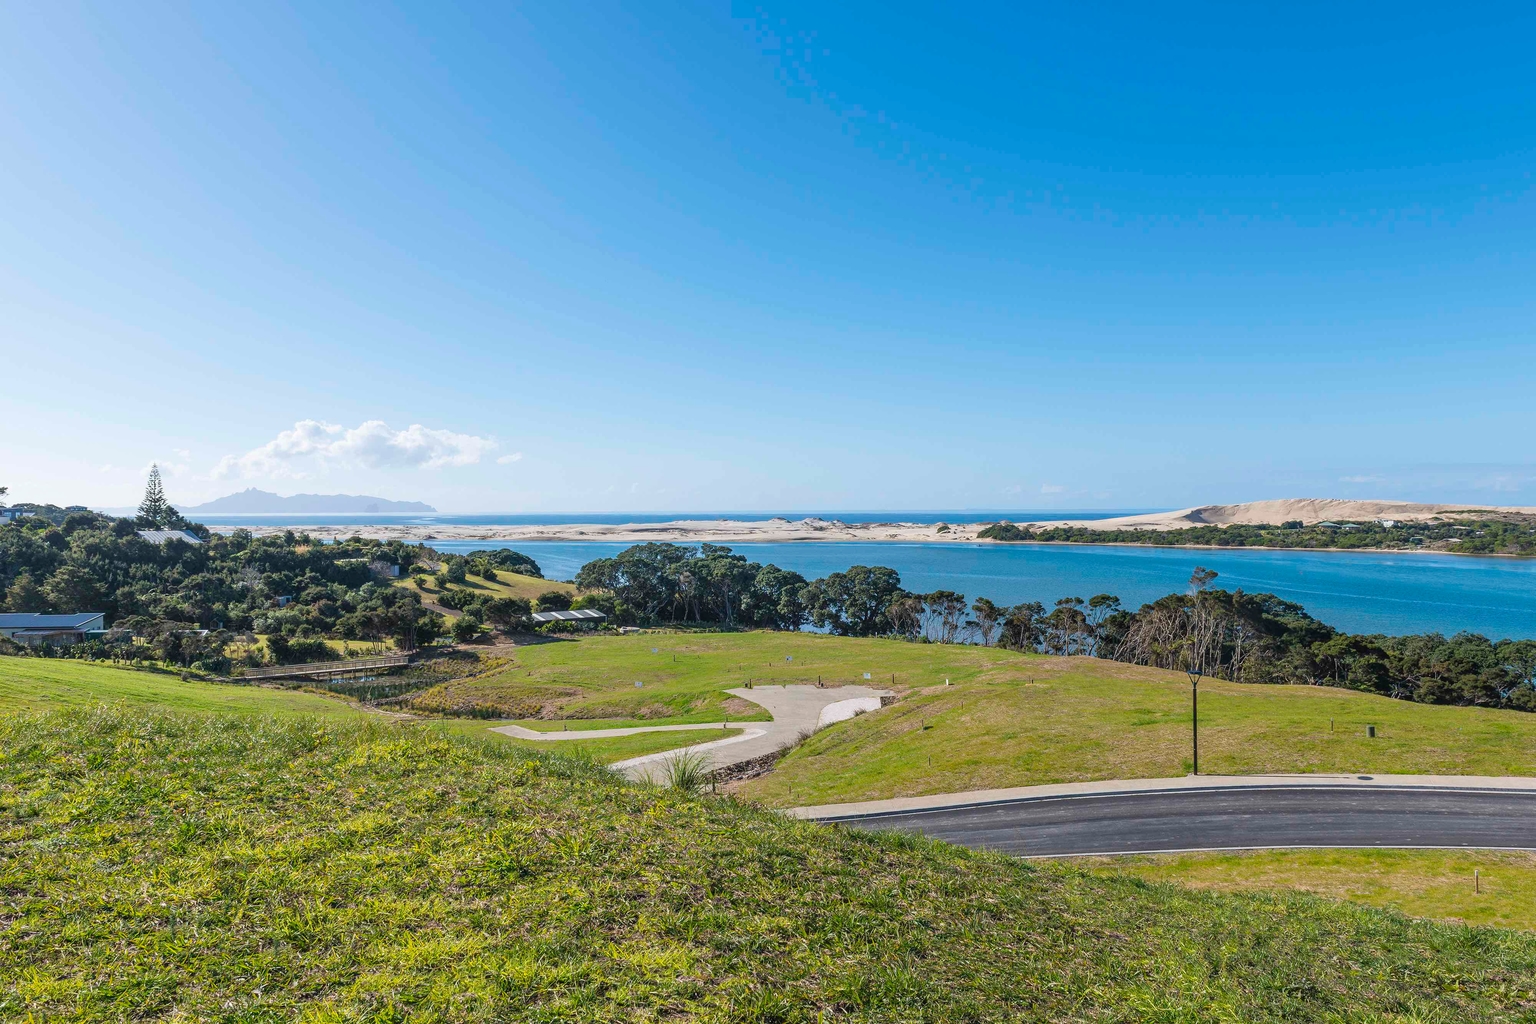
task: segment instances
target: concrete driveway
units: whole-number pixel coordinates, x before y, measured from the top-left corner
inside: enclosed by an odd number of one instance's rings
[[[771,722],[737,723],[750,731],[736,738],[706,743],[622,761],[611,766],[633,779],[660,780],[664,775],[666,761],[682,753],[695,751],[707,754],[716,770],[771,753],[795,741],[802,732],[809,733],[830,722],[823,715],[828,712],[831,722],[850,717],[859,709],[879,708],[881,697],[891,695],[892,691],[859,686],[849,686],[821,688],[807,685],[736,687],[726,692],[761,705],[774,716]]]
[[[819,687],[804,685],[739,687],[726,692],[762,706],[774,716],[770,722],[722,722],[542,733],[511,724],[492,730],[522,739],[543,742],[598,739],[647,732],[680,731],[714,728],[744,730],[739,735],[618,762],[610,766],[632,779],[657,781],[665,777],[666,761],[685,752],[699,752],[709,756],[712,769],[720,769],[768,754],[795,741],[801,734],[879,707],[883,696],[892,695],[892,691],[861,686]]]

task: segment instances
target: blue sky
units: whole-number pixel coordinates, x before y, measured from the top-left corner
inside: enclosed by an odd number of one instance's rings
[[[187,504],[239,489],[375,493],[461,511],[1167,507],[1292,495],[1536,504],[1536,180],[1536,16],[1529,5],[1158,5],[826,4],[477,5],[13,4],[0,20],[0,325],[6,441],[1,471],[14,499],[131,505],[151,460],[166,466],[170,497]]]

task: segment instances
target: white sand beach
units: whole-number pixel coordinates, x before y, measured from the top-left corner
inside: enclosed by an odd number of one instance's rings
[[[359,524],[342,526],[303,525],[249,527],[252,533],[266,535],[293,528],[324,539],[360,536],[385,540],[589,541],[639,543],[650,541],[730,543],[821,541],[899,541],[933,543],[991,543],[976,536],[986,523],[950,524],[946,532],[937,525],[897,522],[845,522],[835,519],[809,518],[794,520],[776,518],[764,521],[720,519],[656,523],[501,526]],[[1475,506],[1384,501],[1304,498],[1270,500],[1228,505],[1207,505],[1167,512],[1098,520],[1042,520],[1018,523],[1033,527],[1076,526],[1098,531],[1132,529],[1163,531],[1202,525],[1273,524],[1297,520],[1309,525],[1329,521],[1366,521],[1382,519],[1417,522],[1471,518],[1489,514],[1536,514],[1536,507]],[[223,533],[237,528],[215,526]]]

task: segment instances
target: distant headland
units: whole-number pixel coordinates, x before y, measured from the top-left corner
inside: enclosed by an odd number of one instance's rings
[[[244,491],[222,497],[203,504],[182,509],[183,514],[197,515],[283,513],[298,514],[381,514],[436,513],[436,508],[421,502],[391,500],[372,496],[336,494],[331,495],[303,494],[284,496],[250,487]]]

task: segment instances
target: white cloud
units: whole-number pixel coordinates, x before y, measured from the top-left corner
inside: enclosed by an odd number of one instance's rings
[[[520,451],[499,457],[496,462],[503,465],[518,462],[524,457]]]
[[[413,424],[402,430],[394,430],[381,420],[367,421],[353,428],[311,419],[302,420],[267,443],[240,456],[226,455],[211,474],[215,480],[230,477],[302,477],[304,465],[314,464],[383,469],[419,468],[428,469],[475,464],[498,446],[496,440]]]
[[[158,466],[163,478],[182,475],[188,473],[191,465],[184,461],[180,462],[166,459],[156,459],[142,466],[138,472],[138,476],[147,476],[152,466]],[[179,449],[176,454],[182,454]]]
[[[1046,483],[1041,486],[1040,493],[1045,494],[1057,494],[1065,492],[1067,489],[1065,486]]]
[[[1016,495],[1022,492],[1022,486],[1016,484],[1003,488],[1002,493],[1006,495]]]
[[[1372,483],[1384,483],[1386,478],[1374,475],[1353,475],[1339,478],[1341,482],[1361,484]]]

